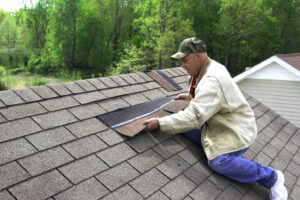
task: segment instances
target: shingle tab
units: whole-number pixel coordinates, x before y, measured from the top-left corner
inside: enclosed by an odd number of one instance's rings
[[[57,111],[40,115],[38,116],[34,116],[33,118],[42,128],[47,129],[48,129],[71,123],[77,121],[77,119],[67,111],[65,110],[60,110],[62,111]]]
[[[158,169],[168,177],[172,179],[181,173],[185,170],[191,165],[189,164],[180,157],[177,155],[174,156],[157,166],[157,170]],[[168,167],[170,166],[174,166],[172,168]]]
[[[152,100],[154,100],[158,98],[165,97],[166,95],[158,89],[154,89],[156,90],[150,90],[142,93],[145,95],[145,96]]]
[[[3,200],[15,200],[8,192],[4,190],[5,191],[0,192],[0,199]]]
[[[86,120],[75,123],[67,126],[67,127],[72,133],[78,137],[81,137],[85,136],[102,131],[108,128],[101,122],[95,118],[91,118],[91,119]]]
[[[196,186],[196,184],[195,184],[184,176],[185,175],[180,175],[172,181],[170,182],[161,189],[162,193],[163,192],[169,197],[173,200],[182,199],[192,191]]]
[[[40,104],[36,103],[29,103],[31,104],[26,104],[14,106],[8,107],[9,108],[0,109],[0,113],[4,115],[8,120],[12,120],[22,118],[39,114],[47,112],[46,111]]]
[[[87,81],[88,81],[93,85],[99,90],[107,88],[109,86],[106,85],[98,79],[96,78],[92,79],[88,79]]]
[[[25,102],[17,95],[17,94],[10,90],[5,90],[7,91],[0,91],[0,99],[7,105],[12,105],[21,104]]]
[[[178,152],[183,150],[184,148],[175,141],[176,140],[170,139],[154,147],[153,149],[164,158],[168,158],[172,156]]]
[[[137,85],[132,85],[123,87],[124,89],[125,90],[126,90],[128,94],[142,92],[142,91],[146,91],[147,89],[144,85],[140,84],[135,84]]]
[[[126,138],[121,135],[117,133],[113,130],[112,129],[108,129],[108,130],[103,131],[97,134],[98,137],[100,138],[106,143],[110,146],[114,145],[115,144],[119,143],[125,140],[125,139]]]
[[[31,102],[36,101],[42,100],[41,99],[32,89],[28,88],[24,88],[22,89],[18,89],[14,91],[27,102]]]
[[[141,72],[137,72],[137,74],[143,78],[144,80],[148,81],[152,81],[152,78],[150,77],[145,73]]]
[[[117,97],[115,96],[120,96],[128,94],[128,92],[122,88],[111,88],[113,89],[108,89],[100,91],[103,93],[101,94],[103,94],[108,98]]]
[[[61,84],[55,83],[57,84],[53,84],[47,85],[58,94],[61,96],[63,96],[71,94],[71,93],[66,87]]]
[[[93,176],[107,169],[108,167],[106,164],[94,155],[90,155],[92,156],[89,156],[71,163],[60,168],[59,167],[59,171],[65,175],[68,179],[72,181],[72,183],[76,184],[81,181],[85,179]]]
[[[127,163],[125,162],[110,169],[104,172],[97,176],[96,177],[99,181],[103,183],[110,191],[112,191],[119,187],[135,178],[139,175],[139,172],[138,172]]]
[[[19,163],[32,175],[37,175],[44,172],[48,171],[64,164],[69,162],[73,160],[73,158],[64,150],[60,147],[56,147],[33,155],[19,160]]]
[[[146,198],[148,197],[156,191],[163,186],[168,182],[169,182],[169,179],[156,169],[153,169],[140,176],[130,183],[130,184],[132,187]]]
[[[139,93],[135,94],[131,94],[123,97],[122,98],[131,105],[134,105],[144,103],[149,101],[146,97]]]
[[[217,200],[232,199],[241,199],[243,196],[240,192],[231,186],[227,187],[220,195],[221,196],[218,196]]]
[[[201,200],[214,199],[220,194],[222,190],[210,182],[211,181],[205,180],[202,184],[197,187],[190,195],[193,199],[197,200]]]
[[[208,164],[203,164],[202,162],[198,162],[184,172],[185,177],[186,176],[194,182],[199,185],[202,181],[206,179],[212,174],[212,170],[206,165]]]
[[[130,78],[131,77],[139,83],[143,83],[146,82],[142,77],[135,73],[129,74]]]
[[[129,106],[129,104],[121,98],[117,97],[115,98],[104,100],[100,102],[99,101],[99,105],[103,108],[108,112],[110,112],[117,109],[127,107]]]
[[[162,200],[169,200],[169,199],[166,195],[159,191],[156,192],[148,198],[146,199],[149,200],[159,200],[157,199]]]
[[[74,82],[66,82],[68,83],[63,83],[63,85],[67,88],[74,94],[85,92],[84,91],[79,85]]]
[[[102,151],[97,154],[97,156],[98,156],[110,166],[113,166],[122,162],[135,155],[137,154],[129,147],[129,146],[124,143],[122,143]]]
[[[48,87],[43,85],[44,86],[37,86],[30,88],[32,89],[40,96],[42,97],[40,98],[46,99],[51,98],[58,97],[58,96],[53,90]]]
[[[123,74],[119,76],[121,77],[130,84],[135,84],[138,82],[132,78],[132,77],[127,74]]]
[[[130,186],[126,185],[118,189],[114,192],[103,198],[102,200],[128,200],[130,199],[135,200],[140,200],[145,199],[133,189]]]
[[[110,78],[119,85],[122,86],[128,85],[128,84],[124,79],[119,76],[114,76],[110,77]]]
[[[154,89],[162,87],[158,84],[159,83],[154,82],[150,82],[142,84],[148,89]]]
[[[97,136],[93,135],[88,137],[87,137],[71,142],[64,145],[63,146],[66,150],[76,158],[79,158],[85,156],[103,149],[107,147],[107,145],[100,139]]]
[[[117,87],[118,86],[116,82],[115,82],[111,79],[109,78],[111,77],[101,77],[100,80],[104,83],[110,87]]]
[[[0,137],[0,142],[5,141],[23,136],[40,131],[41,129],[34,121],[29,118],[25,118],[25,119],[16,120],[11,122],[8,122],[0,124],[0,128],[1,132]]]
[[[54,111],[79,105],[80,104],[71,97],[69,96],[65,97],[58,98],[47,100],[40,102],[48,111]]]
[[[92,84],[85,80],[81,80],[74,82],[81,86],[84,90],[88,91],[92,91],[96,90],[96,87],[92,85]]]
[[[102,93],[98,91],[96,91],[92,92],[86,93],[74,95],[73,97],[82,104],[85,104],[97,101],[104,99],[105,99],[105,97]]]
[[[1,190],[10,186],[14,184],[22,181],[30,177],[30,175],[20,166],[15,162],[13,162],[3,166],[0,166],[0,190]],[[0,198],[1,200],[1,195]]]
[[[44,150],[64,143],[72,140],[75,139],[75,135],[74,137],[68,130],[63,127],[58,127],[60,128],[55,128],[50,130],[37,133],[26,137],[26,139],[30,141],[39,151]]]
[[[36,200],[45,199],[52,196],[57,193],[62,191],[71,186],[71,183],[65,178],[56,170],[49,172],[24,182],[9,189],[12,193],[17,199],[28,200]]]
[[[203,150],[200,146],[193,145],[189,147],[183,151],[178,154],[181,157],[190,164],[194,164],[200,160],[205,158],[205,154]]]
[[[156,138],[151,137],[150,133],[147,133],[143,132],[128,140],[127,139],[126,143],[138,152],[142,152],[152,147],[156,144],[155,139]]]
[[[76,199],[96,200],[108,193],[108,190],[100,183],[94,178],[91,178],[61,193],[56,196],[55,197],[56,200],[78,200]]]
[[[97,116],[105,113],[105,110],[100,107],[97,103],[93,103],[91,104],[83,105],[72,108],[69,109],[69,111],[79,119],[82,120]]]

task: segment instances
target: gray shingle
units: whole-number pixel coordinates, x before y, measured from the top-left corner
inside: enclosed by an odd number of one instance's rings
[[[285,143],[286,142],[284,142],[278,138],[278,135],[274,137],[270,142],[271,145],[272,143],[273,147],[274,147],[278,150],[280,150],[284,147]]]
[[[43,113],[47,112],[46,111],[40,104],[36,103],[29,103],[31,104],[26,104],[14,106],[8,107],[9,108],[0,109],[0,113],[4,115],[8,120],[13,120],[26,117],[35,115]]]
[[[279,152],[279,150],[275,148],[272,144],[267,144],[262,150],[263,152],[271,158],[274,159],[277,155]]]
[[[93,103],[91,104],[83,105],[72,108],[69,109],[69,111],[79,119],[82,120],[97,116],[102,114],[105,113],[105,110],[100,107],[97,103]]]
[[[275,157],[275,158],[272,162],[270,166],[275,169],[277,170],[284,171],[288,164],[288,162],[287,162],[282,159],[278,157]]]
[[[87,137],[71,142],[64,145],[63,146],[66,150],[76,158],[79,158],[85,156],[103,149],[107,147],[107,145],[103,142],[97,136],[93,135],[88,137]]]
[[[55,168],[69,162],[73,160],[73,158],[64,150],[60,147],[56,147],[30,156],[19,160],[19,163],[32,175],[37,175],[39,174]]]
[[[40,102],[48,111],[54,111],[79,105],[80,104],[71,97],[69,96],[66,97],[63,97],[47,100]]]
[[[108,98],[116,97],[117,96],[121,96],[129,93],[122,88],[111,88],[113,89],[108,89],[100,91],[103,93],[101,94],[103,94]]]
[[[150,90],[142,93],[145,95],[145,96],[152,100],[154,100],[158,98],[165,97],[166,95],[158,89],[154,89],[156,90]]]
[[[253,190],[249,190],[244,197],[243,200],[263,200],[266,199],[262,197],[254,191]]]
[[[100,198],[108,193],[108,190],[100,183],[94,178],[91,178],[87,180],[77,185],[76,185],[69,189],[61,193],[56,196],[55,197],[56,200],[80,200],[78,199],[85,200],[96,200]]]
[[[300,199],[300,187],[299,186],[295,186],[292,191],[290,195],[290,197],[294,198],[292,199],[295,200]]]
[[[114,145],[115,144],[119,143],[125,140],[125,136],[124,138],[121,134],[116,133],[114,130],[110,129],[103,131],[97,134],[98,137],[100,138],[106,143],[110,146]]]
[[[56,84],[47,85],[58,94],[61,96],[63,96],[71,94],[71,93],[66,87],[61,84],[56,83]]]
[[[119,85],[111,79],[109,78],[111,77],[101,77],[100,80],[104,83],[110,87],[116,87]]]
[[[142,77],[135,73],[132,73],[128,75],[131,77],[139,83],[143,83],[146,82]]]
[[[93,176],[107,169],[108,167],[106,164],[94,155],[93,155],[86,157],[71,163],[60,168],[59,167],[59,171],[65,175],[72,183],[76,184],[81,181],[85,179]]]
[[[265,166],[267,166],[271,163],[272,159],[265,154],[266,153],[261,152],[260,151],[256,157],[255,157],[254,161],[255,161]]]
[[[164,158],[168,158],[172,156],[178,152],[183,150],[184,148],[175,141],[176,140],[170,139],[154,147],[153,149]]]
[[[38,116],[34,116],[33,118],[42,128],[47,129],[48,129],[71,123],[77,121],[77,119],[71,114],[68,111],[64,110],[60,110],[62,111],[57,111],[40,115]]]
[[[128,162],[140,172],[143,173],[148,170],[154,167],[159,164],[163,161],[163,158],[152,150],[151,149],[147,151],[134,157],[128,161]]]
[[[119,76],[121,77],[130,84],[135,84],[138,82],[132,78],[132,77],[127,74],[123,74]]]
[[[17,95],[17,94],[10,90],[5,90],[7,91],[0,91],[0,99],[7,105],[12,105],[21,104],[25,102]]]
[[[1,190],[19,182],[20,182],[30,177],[30,175],[20,166],[15,162],[13,162],[3,166],[0,166],[0,190]]]
[[[138,172],[127,163],[125,162],[112,168],[104,172],[97,176],[96,177],[99,181],[103,183],[110,191],[112,191],[126,183],[139,176],[139,172]]]
[[[214,173],[213,173],[209,176],[208,180],[210,181],[223,190],[230,184],[231,180],[227,178],[222,175]]]
[[[181,173],[185,170],[191,165],[189,164],[180,157],[177,154],[169,159],[164,161],[164,162],[157,166],[157,170],[158,169],[168,177],[172,179]],[[171,166],[173,167],[170,167]]]
[[[36,152],[36,151],[33,146],[28,143],[25,139],[21,138],[19,139],[3,143],[0,144],[0,165],[17,159],[22,157],[27,156]]]
[[[9,189],[12,193],[17,199],[28,200],[36,200],[45,199],[57,193],[62,191],[71,186],[70,182],[65,178],[56,170],[49,172],[24,182]]]
[[[0,137],[0,142],[16,138],[23,136],[40,131],[41,129],[34,121],[29,118],[25,118],[25,119],[16,120],[11,122],[8,122],[0,124],[0,128],[1,132]]]
[[[181,92],[185,92],[185,93],[189,90],[189,86],[187,81],[186,83],[182,83],[178,85],[182,88]]]
[[[186,74],[182,69],[181,67],[176,67],[172,68],[177,74],[182,75],[186,75]]]
[[[97,154],[100,158],[110,166],[113,166],[126,160],[135,155],[137,154],[129,147],[129,146],[124,143],[122,143],[117,145],[102,151]]]
[[[67,125],[67,128],[75,135],[80,138],[91,134],[99,132],[108,128],[101,122],[99,120],[95,118],[93,118],[86,120],[82,121],[69,125]]]
[[[287,170],[294,175],[298,177],[300,176],[300,165],[299,165],[293,161],[291,161],[288,165]]]
[[[107,88],[109,86],[107,86],[102,82],[98,79],[96,78],[92,79],[88,79],[87,81],[88,81],[93,85],[99,90]]]
[[[97,101],[104,99],[105,99],[105,97],[102,93],[98,91],[94,91],[94,92],[85,93],[81,94],[78,94],[73,96],[76,100],[82,104],[85,104]]]
[[[152,81],[154,80],[145,73],[141,72],[137,72],[137,74],[145,80],[148,81]]]
[[[203,150],[200,146],[192,145],[183,151],[178,154],[181,157],[190,164],[194,164],[200,160],[205,158],[205,154]]]
[[[128,85],[128,84],[124,79],[119,76],[114,76],[110,77],[110,78],[119,85],[122,86]]]
[[[5,122],[6,122],[6,120],[0,113],[0,123]]]
[[[282,149],[278,155],[278,157],[282,159],[287,162],[289,162],[292,158],[293,156],[294,155],[285,148],[283,149]]]
[[[295,154],[297,152],[298,148],[298,146],[294,143],[298,143],[299,142],[295,141],[292,140],[288,142],[285,147],[287,151],[292,152],[290,153]]]
[[[5,106],[4,102],[3,104],[0,98],[0,108],[5,107]]]
[[[186,176],[198,185],[204,180],[208,178],[212,173],[211,169],[205,164],[201,162],[198,162],[184,172],[185,177]]]
[[[118,97],[117,97],[115,98],[104,100],[100,102],[99,101],[99,105],[103,108],[108,112],[110,112],[117,109],[127,107],[130,105],[122,99]]]
[[[42,100],[41,99],[32,89],[28,88],[24,88],[22,89],[18,89],[14,91],[27,102],[31,102],[36,101]]]
[[[187,82],[188,78],[187,76],[180,76],[178,77],[172,78],[173,81],[178,84],[180,83],[184,83]]]
[[[190,195],[194,200],[200,200],[215,199],[222,191],[222,190],[210,182],[211,181],[206,180],[202,183],[202,184],[197,187]]]
[[[82,87],[85,91],[93,91],[97,89],[97,88],[87,81],[85,80],[81,80],[74,82],[76,83]]]
[[[53,90],[48,87],[43,85],[44,86],[37,86],[30,88],[32,89],[43,99],[53,98],[58,96]]]
[[[142,91],[146,91],[147,89],[144,85],[140,84],[135,84],[137,85],[132,85],[123,87],[124,89],[125,90],[126,90],[128,94],[142,92]]]
[[[132,187],[146,198],[163,186],[168,182],[169,182],[169,179],[162,174],[162,173],[155,169],[153,169],[140,176],[130,183],[130,184]]]
[[[140,200],[144,199],[144,198],[128,185],[126,185],[118,189],[112,193],[102,199],[103,200],[135,200]]]
[[[164,70],[166,71],[172,75],[173,77],[178,76],[178,75],[175,70],[172,69],[174,68],[168,68]]]
[[[162,200],[169,200],[169,199],[166,195],[159,191],[156,192],[148,198],[146,199],[149,200],[159,200],[157,199]]]
[[[60,128],[55,128],[50,130],[37,133],[26,137],[26,139],[30,141],[30,143],[34,145],[39,151],[44,150],[64,143],[70,141],[74,139],[76,139],[68,130],[63,127],[58,127]]]
[[[173,200],[182,199],[192,191],[196,186],[196,184],[195,184],[184,176],[185,175],[180,175],[172,181],[170,182],[161,189],[161,191]]]
[[[84,91],[79,85],[74,82],[66,82],[68,83],[63,83],[63,85],[67,88],[74,94],[85,92]]]
[[[148,89],[154,89],[162,87],[158,84],[159,83],[154,82],[150,82],[142,84]]]
[[[237,190],[231,186],[227,187],[218,197],[217,200],[225,200],[240,199],[242,198],[242,194]]]
[[[139,93],[135,94],[133,94],[127,95],[123,97],[122,98],[131,105],[134,105],[144,103],[149,101],[146,97]]]
[[[0,192],[0,199],[3,200],[14,200],[14,199],[8,192],[4,190],[5,191]]]
[[[144,151],[152,147],[156,144],[156,139],[149,133],[142,132],[134,137],[126,141],[126,143],[134,149],[135,149],[135,151],[139,152],[139,153]]]

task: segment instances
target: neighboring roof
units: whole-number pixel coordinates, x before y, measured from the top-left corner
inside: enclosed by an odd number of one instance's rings
[[[163,135],[156,132],[151,133],[143,132],[132,138],[122,136],[110,129],[98,120],[96,116],[116,109],[149,101],[160,97],[169,96],[173,97],[182,91],[168,92],[144,73],[136,73],[117,76],[100,78],[0,92],[0,199],[14,199],[31,200],[44,199],[57,200],[84,199],[88,200],[105,199],[181,199],[189,200],[206,199],[268,199],[268,191],[255,184],[243,184],[234,182],[211,171],[207,166],[207,161],[201,148],[192,143],[181,135]],[[255,113],[258,129],[258,138],[251,147],[243,156],[283,171],[286,178],[286,184],[292,200],[300,199],[300,130],[295,126],[253,98],[244,94]],[[188,75],[180,68],[162,70],[185,90],[187,90]]]
[[[300,56],[299,58],[300,53],[298,54],[281,54],[275,55],[254,66],[238,75],[233,78],[236,83],[238,83],[245,79],[251,75],[261,70],[271,64],[275,62],[276,63],[283,68],[288,71],[293,75],[296,77],[300,78],[300,72],[297,68],[300,63]]]
[[[276,56],[283,60],[292,66],[299,70],[300,70],[300,53],[295,53],[291,54],[277,54]]]

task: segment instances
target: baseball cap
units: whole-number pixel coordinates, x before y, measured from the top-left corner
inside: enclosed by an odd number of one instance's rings
[[[191,53],[206,53],[206,46],[202,41],[195,37],[191,37],[193,38],[188,38],[182,41],[180,45],[177,53],[171,56],[172,59],[180,59],[186,56]]]

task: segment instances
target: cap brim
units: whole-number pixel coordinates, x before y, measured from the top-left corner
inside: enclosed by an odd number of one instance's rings
[[[188,53],[177,52],[177,53],[171,56],[170,55],[171,59],[180,59],[186,56],[187,54]]]

